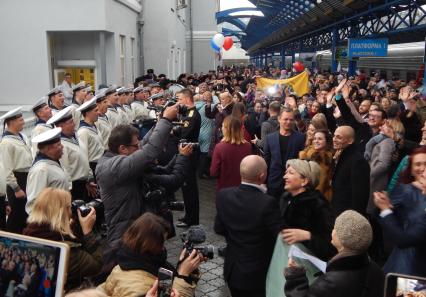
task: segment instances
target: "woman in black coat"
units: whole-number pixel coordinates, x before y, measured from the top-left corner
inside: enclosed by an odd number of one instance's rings
[[[285,269],[284,273],[286,280],[284,291],[287,297],[321,297],[325,296],[330,297],[379,297],[383,296],[384,282],[384,275],[379,266],[369,259],[367,252],[372,240],[373,235],[371,227],[367,219],[358,213],[352,210],[344,211],[337,219],[332,234],[332,243],[338,251],[337,255],[331,259],[326,268],[326,273],[320,276],[309,286],[304,268],[297,265],[292,258],[289,262],[289,267]]]
[[[334,222],[334,217],[328,202],[319,191],[315,190],[319,182],[320,174],[320,167],[316,162],[296,159],[288,160],[286,166],[287,168],[284,177],[286,193],[281,198],[281,209],[286,227],[282,232],[282,237],[287,244],[292,244],[300,242],[312,252],[314,256],[326,261],[333,257],[337,252],[331,243],[331,233]]]

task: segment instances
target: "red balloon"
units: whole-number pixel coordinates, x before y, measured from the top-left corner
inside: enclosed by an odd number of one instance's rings
[[[233,45],[233,42],[232,37],[228,36],[226,37],[225,37],[223,45],[223,47],[226,51],[230,49]]]
[[[296,72],[302,72],[305,68],[302,62],[298,61],[297,60],[294,64],[293,62],[293,67]]]

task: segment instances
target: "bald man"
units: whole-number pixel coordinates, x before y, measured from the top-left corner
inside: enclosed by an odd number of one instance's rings
[[[225,236],[227,244],[224,269],[224,276],[233,297],[243,296],[248,297],[252,296],[261,297],[265,296],[265,285],[267,272],[272,255],[275,241],[277,236],[284,226],[279,210],[278,204],[274,198],[265,194],[266,190],[264,185],[267,174],[267,165],[263,158],[251,154],[243,159],[240,166],[241,183],[239,187],[227,188],[218,192],[216,201],[217,213],[214,228],[215,232]]]
[[[366,214],[366,210],[369,197],[370,187],[370,168],[368,163],[355,145],[355,132],[353,128],[349,126],[341,126],[336,129],[333,138],[333,145],[336,152],[334,157],[335,163],[334,173],[332,179],[332,184],[333,194],[331,202],[336,215],[337,216],[344,211],[350,209],[357,211],[362,214]]]

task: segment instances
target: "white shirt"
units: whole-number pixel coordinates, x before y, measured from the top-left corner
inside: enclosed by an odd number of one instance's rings
[[[112,129],[119,125],[120,121],[119,119],[119,115],[117,109],[114,107],[108,107],[106,114],[108,118],[111,125]]]
[[[118,124],[122,124],[126,125],[130,124],[130,122],[126,111],[124,107],[124,106],[119,105],[118,107],[117,105],[118,116],[119,114],[120,123]]]
[[[59,163],[55,161],[42,156],[36,158],[35,162],[29,171],[27,182],[27,197],[26,212],[29,214],[31,211],[35,200],[41,191],[47,187],[57,188],[69,191],[72,187],[69,176],[64,170]]]
[[[131,105],[123,105],[124,108],[127,114],[127,117],[129,121],[129,124],[133,122],[134,118],[134,112],[132,108],[131,109]]]
[[[267,189],[265,185],[261,185],[250,183],[245,182],[241,182],[242,185],[248,185],[254,187],[258,189],[264,193],[268,192],[267,191]]]
[[[14,190],[20,189],[16,178],[14,175],[13,171],[22,172],[28,172],[31,166],[33,159],[31,151],[31,147],[28,139],[25,135],[21,134],[19,136],[6,132],[3,137],[0,143],[0,163],[3,163],[4,172],[6,176],[6,181],[8,186],[10,186]]]
[[[0,197],[2,197],[6,196],[6,177],[4,169],[1,163],[0,165]]]
[[[71,108],[71,112],[73,120],[75,126],[75,130],[78,130],[80,123],[80,122],[82,119],[81,112],[76,109],[80,107],[77,103],[72,103]]]
[[[92,177],[92,173],[90,168],[88,159],[83,150],[81,149],[77,140],[75,137],[67,137],[63,135],[61,137],[61,142],[63,146],[63,154],[60,160],[61,165],[70,177],[70,181],[83,180],[87,180]]]
[[[97,127],[99,135],[100,135],[103,142],[104,148],[106,150],[108,150],[108,143],[109,137],[111,133],[112,128],[108,118],[106,115],[104,115],[98,117],[98,121],[95,124],[96,128]]]
[[[148,109],[147,108],[148,103],[141,101],[135,101],[133,102],[132,102],[131,106],[134,111],[134,118],[144,120],[149,118],[149,114],[150,110]]]
[[[82,121],[79,128],[77,132],[77,138],[81,149],[88,158],[89,162],[96,162],[100,159],[104,152],[104,144],[97,130],[96,126],[92,126]]]
[[[72,87],[75,85],[71,84],[71,86],[64,80],[60,86],[60,90],[61,89],[63,93],[65,98],[67,99],[68,103],[71,103],[73,95]]]
[[[52,128],[51,126],[46,124],[44,121],[40,120],[36,123],[36,124],[31,133],[31,139]],[[32,143],[31,148],[32,153],[32,157],[35,158],[35,157],[38,152],[37,143]]]

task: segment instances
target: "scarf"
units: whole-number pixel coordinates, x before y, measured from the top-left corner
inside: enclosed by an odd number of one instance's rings
[[[156,276],[158,273],[159,268],[163,267],[172,271],[176,274],[176,269],[171,264],[167,262],[167,252],[164,248],[160,254],[156,255],[150,253],[146,253],[142,255],[130,249],[122,244],[117,253],[117,262],[121,269],[126,271],[129,270],[142,270]]]
[[[367,143],[365,148],[364,157],[367,161],[370,161],[372,152],[375,146],[384,140],[388,138],[389,137],[381,133],[379,133],[379,134],[371,138]]]

